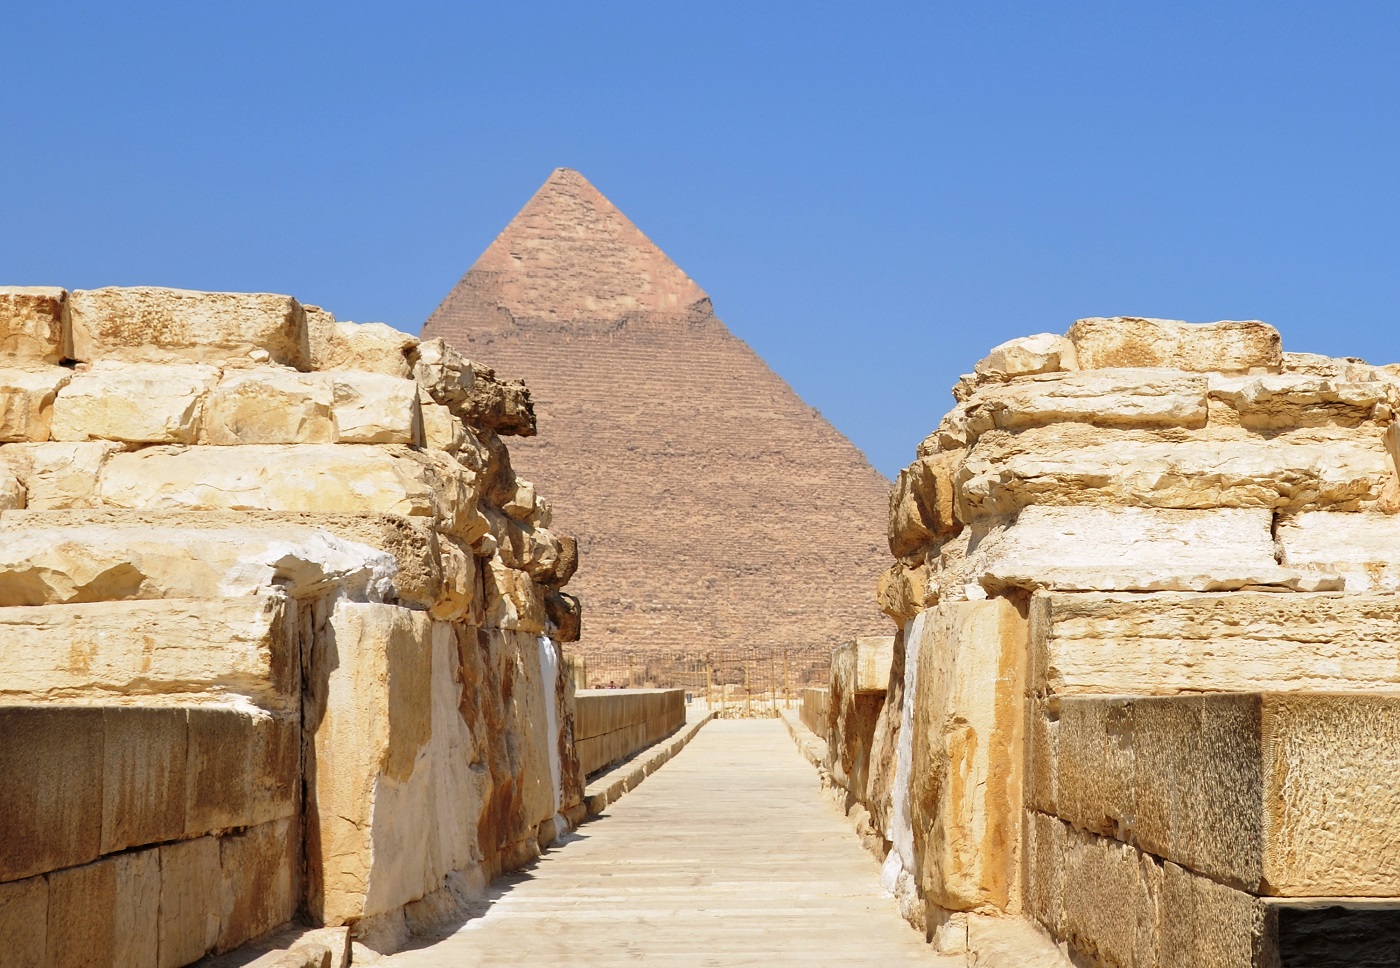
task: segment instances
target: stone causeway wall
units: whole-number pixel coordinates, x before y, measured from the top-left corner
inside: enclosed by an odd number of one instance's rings
[[[686,723],[685,691],[680,689],[579,689],[575,694],[574,740],[580,771],[586,777],[613,765],[669,736]]]
[[[1000,345],[954,388],[956,403],[898,478],[891,496],[888,541],[895,560],[881,579],[878,601],[897,626],[884,678],[869,679],[882,650],[875,642],[831,665],[826,773],[845,789],[848,807],[888,848],[883,875],[908,918],[948,950],[961,950],[989,920],[1028,920],[1078,965],[1287,965],[1288,945],[1316,930],[1317,912],[1337,908],[1359,944],[1382,933],[1362,923],[1400,908],[1400,695],[1399,367],[1283,351],[1276,330],[1259,322],[1184,323],[1136,318],[1080,319],[1064,337],[1042,334]],[[1333,936],[1335,963],[1376,963]]]
[[[529,393],[435,340],[420,341],[379,324],[354,325],[286,296],[133,289],[0,288],[0,800],[0,960],[9,965],[104,964],[171,968],[235,947],[300,914],[324,925],[351,925],[359,944],[389,951],[416,925],[468,904],[494,875],[523,864],[583,813],[570,678],[561,674],[557,642],[578,639],[579,603],[561,590],[577,567],[576,543],[551,531],[550,505],[513,471],[503,436],[534,433]]]

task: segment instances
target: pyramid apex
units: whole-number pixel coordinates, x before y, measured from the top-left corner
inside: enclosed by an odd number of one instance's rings
[[[503,324],[535,320],[572,324],[605,324],[636,316],[677,317],[709,312],[709,296],[582,174],[573,168],[557,167],[466,274],[425,325],[424,334],[446,335],[453,330],[499,329]]]

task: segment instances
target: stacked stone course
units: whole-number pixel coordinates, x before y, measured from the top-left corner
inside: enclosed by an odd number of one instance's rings
[[[828,770],[886,841],[885,877],[910,919],[948,949],[972,944],[989,919],[1024,918],[1038,924],[1075,964],[1144,968],[1161,965],[1262,966],[1291,963],[1288,946],[1317,928],[1318,910],[1342,908],[1351,934],[1332,937],[1334,963],[1363,963],[1400,903],[1400,697],[1400,504],[1397,477],[1400,368],[1283,351],[1278,332],[1260,322],[1183,323],[1137,318],[1081,319],[1063,337],[1044,334],[1000,345],[953,389],[957,403],[895,482],[890,503],[888,544],[896,559],[879,582],[880,606],[898,625],[885,697],[866,752],[836,711],[837,693],[852,691],[855,673],[833,664]]]
[[[529,860],[583,809],[572,735],[572,684],[561,674],[554,640],[578,637],[579,603],[562,591],[577,565],[576,543],[552,531],[550,505],[513,472],[502,435],[534,433],[529,392],[437,341],[422,342],[379,324],[353,325],[287,296],[132,289],[0,288],[0,722],[0,953],[5,965],[107,964],[170,968],[237,946],[301,914],[319,924],[352,926],[358,943],[390,950],[416,925],[477,896],[489,877]]]

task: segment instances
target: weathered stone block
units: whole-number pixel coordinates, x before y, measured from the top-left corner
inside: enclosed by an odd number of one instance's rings
[[[188,754],[188,711],[182,708],[168,709],[109,707],[103,710],[104,740],[101,852],[107,855],[130,847],[179,839],[185,835],[186,773]]]
[[[57,364],[69,355],[67,319],[67,290],[55,287],[28,287],[0,286],[0,357]]]
[[[406,379],[412,376],[412,362],[418,342],[415,337],[381,323],[366,323],[340,322],[330,313],[318,307],[306,306],[305,310],[313,368],[318,371],[352,370],[373,372]]]
[[[21,968],[44,968],[47,945],[48,883],[45,877],[37,876],[25,879],[0,883],[0,951],[5,952],[6,964]]]
[[[76,373],[59,394],[53,408],[52,439],[64,441],[108,440],[135,443],[192,443],[197,439],[205,400],[220,375],[216,367],[198,364],[124,364],[99,361],[87,371]]]
[[[117,890],[117,867],[114,859],[108,859],[47,874],[49,886],[47,966],[55,968],[74,968],[91,965],[112,965],[115,961]]]
[[[980,388],[965,408],[965,419],[970,433],[979,434],[994,429],[1015,430],[1064,422],[1135,428],[1203,428],[1206,424],[1208,383],[1206,377],[1186,375],[1174,369],[1117,369],[1110,371],[1090,371],[1049,376]]]
[[[221,871],[221,911],[218,950],[228,951],[292,919],[296,913],[299,894],[300,840],[296,820],[285,819],[252,827],[219,839]]]
[[[1023,508],[1013,524],[993,530],[979,545],[974,574],[986,590],[997,593],[1007,588],[1108,591],[1214,591],[1270,586],[1310,590],[1338,590],[1341,581],[1321,568],[1309,573],[1280,567],[1275,559],[1272,512],[1264,508],[1228,508],[1193,510],[1123,507],[1030,507]]]
[[[1118,367],[1167,367],[1194,372],[1248,372],[1257,368],[1277,370],[1282,366],[1281,336],[1273,327],[1259,321],[1224,321],[1201,324],[1190,324],[1178,321],[1132,317],[1108,318],[1087,318],[1076,321],[1067,334],[1075,349],[1079,367],[1084,370]]]
[[[305,315],[299,303],[289,296],[265,294],[214,293],[146,287],[75,291],[69,295],[73,358],[86,362],[102,359],[134,361],[191,360],[205,362],[269,362],[305,370],[311,366]]]
[[[316,804],[317,825],[308,830],[309,892],[314,916],[333,926],[390,908],[368,908],[376,831],[372,819],[381,782],[402,784],[411,778],[417,755],[432,736],[432,707],[422,697],[429,695],[432,672],[431,619],[425,614],[391,606],[358,604],[337,602],[324,638],[318,644],[311,680],[310,717],[318,724],[313,742],[315,771],[308,794]]]
[[[582,605],[578,598],[565,592],[554,590],[545,595],[545,608],[549,633],[555,641],[564,643],[577,642],[581,638],[582,616]]]
[[[1161,946],[1161,968],[1265,968],[1269,963],[1270,941],[1264,902],[1255,897],[1199,876],[1173,863],[1165,863],[1160,903]]]
[[[1233,377],[1214,375],[1210,376],[1210,397],[1227,405],[1237,413],[1240,425],[1255,431],[1293,430],[1298,428],[1336,426],[1355,427],[1373,418],[1377,405],[1389,402],[1388,385],[1380,380],[1355,381],[1340,377],[1326,377],[1286,373],[1282,374]]]
[[[299,730],[294,717],[253,714],[242,710],[211,708],[189,709],[189,745],[185,802],[185,836],[254,825],[294,815],[298,808],[300,763]]]
[[[0,442],[44,442],[50,438],[54,402],[59,391],[72,377],[71,371],[61,367],[45,367],[38,369],[0,369]]]
[[[1236,593],[1159,593],[1153,594],[1036,592],[1031,605],[1032,687],[1039,694],[1159,695],[1201,691],[1306,690],[1386,691],[1400,688],[1400,656],[1394,648],[1394,630],[1400,617],[1400,599],[1383,595]]]
[[[958,514],[969,523],[984,516],[1010,514],[1030,504],[1067,505],[1105,504],[1167,508],[1257,507],[1289,511],[1366,509],[1377,504],[1393,472],[1377,429],[1340,430],[1324,428],[1262,438],[1167,440],[1148,431],[1114,431],[1075,424],[1058,424],[1016,432],[992,431],[980,436],[958,473]]]
[[[299,703],[299,657],[295,610],[281,592],[235,599],[109,602],[0,609],[0,636],[9,646],[0,663],[6,673],[0,680],[0,695],[11,701],[96,700],[120,697],[151,696],[224,697],[241,694],[269,708],[295,708]]]
[[[545,631],[546,615],[545,610],[544,589],[523,572],[508,567],[498,554],[486,561],[483,570],[485,613],[483,624],[486,628],[541,634]]]
[[[1277,541],[1282,553],[1282,564],[1306,573],[1335,574],[1343,578],[1347,592],[1400,591],[1400,515],[1320,512],[1309,512],[1282,518],[1277,529]]]
[[[0,882],[90,862],[99,855],[101,846],[103,782],[103,713],[102,709],[28,706],[0,706],[0,776],[7,778],[0,785],[0,817],[4,817],[4,836],[0,838]],[[20,649],[9,636],[0,636],[9,651]]]
[[[389,554],[398,568],[391,581],[400,601],[418,608],[430,608],[441,594],[442,579],[439,540],[432,521],[422,517],[304,512],[105,509],[2,512],[7,541],[0,548],[0,572],[8,575],[0,590],[0,605],[128,598],[197,598],[252,593],[270,583],[279,584],[294,597],[314,596],[337,583],[352,597],[367,595],[390,563],[378,562],[361,550],[351,553],[327,536]],[[138,579],[121,565],[128,564],[142,577]],[[131,560],[121,562],[122,547]]]
[[[1026,622],[1013,605],[1004,599],[940,604],[922,616],[914,706],[913,771],[910,788],[915,855],[922,858],[921,881],[925,897],[946,910],[961,911],[983,908],[1006,910],[1019,903],[1017,891],[1021,841]]]
[[[77,509],[97,507],[102,501],[98,495],[98,480],[102,467],[110,456],[125,449],[125,444],[113,442],[51,442],[35,444],[12,444],[0,447],[0,463],[4,463],[24,489],[26,496],[24,507],[30,510]]]
[[[333,413],[336,429],[336,441],[340,443],[383,444],[416,444],[422,439],[422,423],[418,405],[418,386],[414,381],[375,373],[341,371],[333,374]]]
[[[319,444],[335,442],[336,429],[332,413],[334,390],[330,376],[318,373],[298,373],[271,367],[228,371],[210,396],[205,409],[204,441],[213,445]],[[225,461],[239,462],[239,456],[223,455]]]
[[[977,375],[994,379],[1007,379],[1036,374],[1075,370],[1078,366],[1073,344],[1064,337],[1047,333],[1013,339],[1000,344],[991,350],[987,357],[977,363],[974,369]]]
[[[953,476],[963,453],[949,452],[922,458],[900,472],[890,495],[888,541],[891,552],[897,557],[913,554],[932,542],[944,540],[958,532],[960,525],[955,512],[955,492]]]
[[[447,407],[470,425],[506,435],[532,436],[536,433],[534,411],[529,391],[522,382],[499,380],[492,369],[465,359],[440,338],[419,342],[414,373],[436,402]]]
[[[1389,847],[1392,826],[1400,812],[1399,697],[1353,695],[1221,694],[1164,698],[1062,700],[1058,757],[1061,816],[1081,828],[1105,833],[1243,891],[1282,896],[1394,896],[1400,893],[1400,860]]]
[[[159,847],[147,850],[128,852],[110,859],[115,866],[116,902],[113,920],[115,929],[113,965],[117,968],[147,968],[158,963],[158,945],[160,934],[160,904],[161,876]]]
[[[159,953],[158,968],[180,968],[212,951],[218,942],[220,933],[222,900],[219,837],[208,836],[161,846],[159,850],[161,885],[160,890],[158,946]]]
[[[1130,968],[1155,968],[1160,962],[1160,900],[1163,888],[1163,872],[1160,865],[1126,844],[1070,828],[1066,833],[1063,930],[1067,941],[1082,953],[1094,953],[1102,963]]]
[[[838,783],[845,787],[856,802],[863,802],[866,794],[871,743],[889,681],[894,637],[860,637],[835,649],[832,654],[829,682],[829,706],[826,720],[817,734],[830,743],[830,761],[828,765]]]
[[[201,527],[205,522],[196,520],[183,528],[147,523],[97,523],[51,527],[26,527],[24,517],[7,530],[0,552],[0,606],[59,604],[137,599],[214,598],[256,594],[280,589],[297,598],[310,598],[336,588],[353,598],[390,596],[395,561],[385,552],[339,539],[322,530],[291,523],[258,527]],[[44,520],[46,516],[32,516],[27,520]]]
[[[430,516],[437,514],[438,499],[428,478],[428,462],[410,453],[370,447],[310,446],[246,446],[232,452],[222,448],[152,448],[112,456],[103,472],[101,486],[102,503],[113,507],[156,510],[253,510]]]

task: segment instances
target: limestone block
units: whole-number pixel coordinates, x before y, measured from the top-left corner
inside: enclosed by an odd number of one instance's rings
[[[334,442],[336,438],[335,420],[332,412],[335,392],[331,377],[318,373],[302,373],[271,367],[227,371],[209,398],[206,408],[204,442],[217,445],[276,444],[321,444]]]
[[[1025,779],[1026,803],[1029,808],[1051,815],[1058,815],[1058,763],[1059,703],[1052,700],[1031,695],[1026,702],[1026,775]]]
[[[440,338],[421,342],[418,346],[415,376],[437,403],[444,405],[470,425],[502,434],[532,436],[536,433],[533,404],[524,382],[499,380],[493,369],[466,360]]]
[[[188,758],[188,710],[181,708],[108,707],[103,710],[104,735],[101,852],[108,855],[130,847],[179,839],[185,835],[186,773]]]
[[[180,968],[212,951],[219,941],[222,901],[219,837],[208,836],[161,846],[159,852],[161,881],[158,944],[159,955],[158,968]]]
[[[1247,376],[1210,375],[1210,397],[1226,404],[1237,412],[1242,426],[1255,430],[1289,430],[1302,427],[1343,426],[1355,427],[1371,419],[1378,404],[1389,404],[1390,394],[1386,383],[1378,380],[1354,381],[1343,378],[1284,373]]]
[[[1318,429],[1271,437],[1185,440],[1158,439],[1143,431],[1111,432],[1069,423],[1011,433],[995,431],[980,436],[957,475],[959,515],[968,522],[989,515],[1007,515],[1027,505],[1110,504],[1167,508],[1260,507],[1291,511],[1326,509],[1356,510],[1376,504],[1393,473],[1377,432]]]
[[[830,744],[830,769],[838,783],[847,789],[856,802],[864,801],[868,779],[870,748],[888,684],[894,637],[860,637],[835,649],[832,654],[829,678],[828,709],[816,732]]]
[[[479,482],[477,474],[462,465],[445,453],[434,451],[415,452],[404,450],[403,454],[417,463],[423,480],[431,487],[434,504],[435,524],[440,531],[460,539],[468,544],[473,544],[489,531],[489,523],[478,508]]]
[[[483,625],[487,628],[542,634],[545,630],[546,617],[543,587],[532,581],[526,573],[508,567],[498,554],[486,561],[483,571],[485,614]]]
[[[370,372],[342,371],[333,375],[333,413],[336,429],[336,441],[340,443],[383,444],[416,444],[422,436],[421,419],[418,408],[418,386],[414,381]]]
[[[1084,829],[1109,830],[1147,851],[1243,891],[1280,896],[1394,896],[1400,889],[1400,859],[1388,845],[1400,808],[1398,698],[1394,696],[1266,694],[1255,693],[1132,699],[1074,698],[1062,700],[1058,756],[1061,817]]]
[[[1064,422],[1085,423],[1101,426],[1149,428],[1203,428],[1207,421],[1207,378],[1184,374],[1174,369],[1114,369],[1062,374],[985,387],[974,396],[964,410],[968,431],[975,435],[994,429],[1013,430]]]
[[[1067,851],[1067,826],[1056,817],[1028,809],[1023,820],[1025,836],[1023,856],[1023,870],[1024,910],[1026,915],[1036,920],[1057,938],[1064,936],[1065,862]]]
[[[26,879],[0,883],[0,950],[4,951],[7,965],[13,965],[17,968],[45,968],[47,940],[48,886],[45,877],[37,876]]]
[[[1082,952],[1093,952],[1102,963],[1137,968],[1154,968],[1159,964],[1160,950],[1159,905],[1164,883],[1161,866],[1126,844],[1070,828],[1066,833],[1063,932],[1070,945]]]
[[[103,577],[101,571],[128,563],[144,577],[134,594],[149,598],[237,596],[274,583],[298,599],[323,594],[336,585],[354,600],[379,600],[389,597],[386,578],[402,603],[429,609],[441,594],[442,577],[438,535],[429,519],[398,516],[266,511],[149,511],[110,509],[0,512],[7,540],[0,547],[0,573],[9,576],[0,586],[0,604],[11,605],[129,597],[130,585],[110,581],[126,571]],[[127,560],[100,564],[109,548],[115,559],[125,545]],[[392,562],[365,552],[365,548],[384,551]],[[84,549],[71,548],[79,536],[88,546]],[[91,578],[79,569],[95,562]]]
[[[1027,375],[1076,370],[1078,366],[1073,344],[1064,337],[1047,333],[1011,339],[993,348],[986,358],[976,364],[975,373],[980,376],[1003,380]]]
[[[444,535],[440,537],[442,582],[440,594],[429,610],[433,618],[445,621],[464,619],[472,613],[473,607],[481,601],[481,575],[471,548],[458,540]]]
[[[298,369],[309,369],[310,357],[305,316],[300,304],[290,296],[265,294],[211,293],[149,287],[73,291],[69,297],[73,358],[86,362],[103,359],[160,362],[172,360],[262,362],[266,361]]]
[[[338,322],[332,314],[318,307],[306,306],[305,310],[309,339],[312,368],[319,371],[352,370],[380,373],[389,376],[407,378],[412,376],[411,360],[418,342],[416,338],[381,323]]]
[[[53,930],[49,931],[46,966],[109,965],[115,963],[117,884],[115,859],[109,859],[50,873],[47,877],[49,884],[48,918]]]
[[[53,409],[52,438],[65,441],[109,440],[136,443],[192,443],[197,439],[204,403],[220,374],[216,367],[200,364],[126,364],[102,361],[75,375],[59,394]]]
[[[517,478],[515,482],[515,489],[509,500],[501,506],[501,510],[509,517],[518,521],[523,521],[529,518],[535,510],[537,497],[535,487],[532,482]]]
[[[1394,648],[1394,627],[1400,616],[1400,600],[1392,596],[1331,593],[1162,593],[1152,594],[1036,592],[1031,603],[1031,687],[1039,694],[1161,695],[1208,691],[1385,691],[1400,688],[1400,656]]]
[[[233,599],[108,602],[0,609],[0,639],[8,644],[1,662],[0,697],[5,701],[47,702],[70,700],[90,702],[146,696],[177,696],[190,699],[244,696],[270,709],[293,709],[299,705],[299,656],[295,609],[284,594],[278,592]]]
[[[1193,510],[1123,507],[1074,507],[1032,506],[1024,508],[1011,526],[996,529],[979,545],[975,578],[993,594],[1007,588],[1109,591],[1211,591],[1273,586],[1311,591],[1341,589],[1341,579],[1323,567],[1306,571],[1280,567],[1275,559],[1272,512],[1265,508],[1228,508]]]
[[[103,785],[103,714],[100,709],[24,706],[4,706],[0,710],[0,776],[7,778],[0,786],[0,816],[5,818],[5,835],[0,838],[0,881],[8,881],[60,868],[87,863],[100,855]],[[16,648],[14,640],[4,637],[8,651]]]
[[[309,718],[318,724],[314,734],[314,774],[309,780],[308,800],[316,804],[314,826],[308,829],[309,891],[313,915],[330,926],[379,912],[366,907],[374,866],[381,859],[373,852],[375,799],[385,784],[407,782],[413,774],[416,757],[432,736],[432,706],[423,699],[431,694],[432,662],[431,620],[426,614],[386,605],[359,604],[337,601],[322,639],[318,640],[310,682]],[[418,823],[421,818],[401,817],[400,823]]]
[[[558,590],[552,590],[545,597],[544,601],[549,635],[556,641],[565,643],[578,641],[581,636],[582,614],[582,605],[577,597]]]
[[[1199,876],[1175,864],[1163,864],[1163,888],[1160,898],[1161,968],[1265,968],[1269,943],[1265,906],[1258,898]]]
[[[561,565],[569,564],[561,561],[562,544],[558,537],[546,528],[531,527],[487,506],[482,511],[494,535],[499,553],[509,567],[526,572],[537,582],[556,587],[563,583],[558,581]],[[576,556],[573,563],[576,568]]]
[[[24,508],[26,501],[26,491],[4,460],[0,460],[0,513]]]
[[[1277,539],[1283,565],[1305,572],[1340,575],[1348,592],[1393,591],[1400,590],[1400,515],[1319,512],[1306,512],[1282,518],[1277,529]]]
[[[113,455],[103,470],[100,488],[102,503],[114,507],[155,510],[253,510],[434,516],[440,511],[426,460],[412,452],[378,448],[310,445],[296,447],[252,445],[231,452],[220,447],[154,448]]]
[[[911,568],[897,562],[879,576],[877,588],[877,602],[882,612],[901,626],[924,609],[928,575],[926,567],[921,565]]]
[[[1134,317],[1085,318],[1076,321],[1067,334],[1075,349],[1079,368],[1086,370],[1120,367],[1168,367],[1191,372],[1249,372],[1257,367],[1277,371],[1283,365],[1281,339],[1276,329],[1259,321],[1225,321],[1202,324]]]
[[[1017,886],[1020,864],[1023,766],[1026,621],[1009,601],[997,599],[940,604],[929,611],[922,623],[913,717],[914,741],[910,795],[916,857],[922,856],[921,880],[924,896],[946,910],[1009,910],[1019,903]]]
[[[54,402],[59,390],[69,383],[73,373],[61,367],[45,367],[37,369],[0,368],[0,442],[44,442],[50,438]]]
[[[961,451],[938,454],[921,458],[898,475],[890,496],[888,540],[891,551],[897,558],[912,554],[932,542],[944,540],[961,530],[955,511],[954,475],[963,455]]]
[[[68,292],[59,287],[30,287],[2,286],[0,290],[0,357],[57,364],[69,355],[67,323],[68,311]]]
[[[319,529],[295,525],[198,529],[137,523],[27,528],[22,525],[6,529],[4,544],[0,544],[0,606],[34,605],[143,599],[232,597],[279,589],[296,598],[308,598],[338,590],[357,600],[381,600],[392,595],[397,564],[389,553],[341,539]]]
[[[419,409],[423,428],[424,446],[431,449],[439,450],[455,455],[463,448],[467,441],[467,429],[459,417],[452,413],[450,409],[435,402],[425,389],[419,386]]]
[[[113,950],[115,968],[147,968],[158,963],[161,876],[158,847],[147,850],[128,852],[110,859],[115,866],[116,902],[113,920],[115,931]]]
[[[218,950],[228,951],[292,919],[296,913],[298,900],[300,840],[296,820],[285,819],[256,826],[219,838],[221,882],[221,911]]]
[[[25,508],[35,510],[92,508],[99,505],[98,482],[102,468],[111,456],[124,450],[126,445],[113,442],[54,442],[0,446],[0,463],[4,463],[26,493]]]

